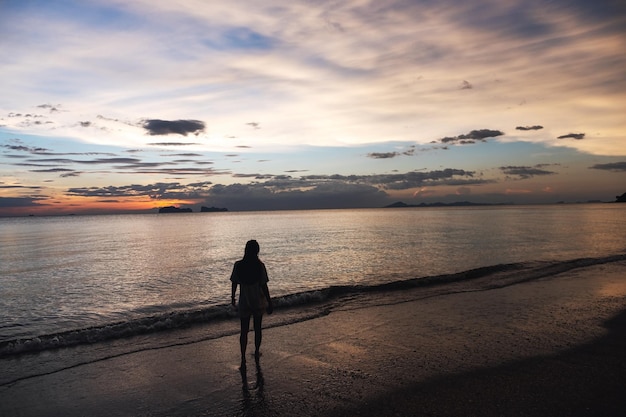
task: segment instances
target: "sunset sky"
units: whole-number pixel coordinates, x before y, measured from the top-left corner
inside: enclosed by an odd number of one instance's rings
[[[237,210],[379,207],[398,201],[413,204],[437,202],[533,203],[612,201],[626,190],[626,3],[619,0],[469,0],[221,1],[199,0],[0,0],[0,216],[145,211],[168,205],[187,207],[214,206]]]

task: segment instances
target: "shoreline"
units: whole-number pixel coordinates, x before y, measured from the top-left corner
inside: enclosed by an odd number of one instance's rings
[[[500,288],[443,294],[421,299],[422,288],[408,290],[394,302],[393,294],[387,294],[384,305],[349,303],[334,306],[330,313],[311,320],[265,329],[259,369],[255,368],[253,358],[249,358],[245,381],[239,371],[238,335],[127,354],[28,379],[0,387],[0,415],[96,416],[123,415],[133,416],[234,415],[283,416],[416,415],[425,416],[490,415],[561,416],[612,415],[626,411],[621,387],[626,385],[626,261],[612,263],[582,267],[545,278]],[[37,360],[37,354],[19,360]]]
[[[402,292],[419,288],[426,292],[438,292],[437,288],[448,288],[442,292],[453,292],[461,288],[470,286],[474,288],[492,288],[508,286],[519,282],[530,281],[584,267],[626,261],[626,253],[593,258],[579,258],[555,261],[536,261],[488,265],[462,271],[385,282],[365,284],[342,284],[281,295],[274,297],[274,303],[277,310],[287,310],[295,307],[309,310],[316,308],[326,309],[326,305],[331,305],[343,298],[366,297],[385,298],[402,297]],[[211,323],[219,327],[238,316],[231,308],[230,304],[224,303],[189,309],[165,309],[149,315],[128,317],[127,320],[103,322],[45,334],[33,334],[0,341],[0,360],[25,354],[58,350],[64,348],[112,342],[139,336],[149,336],[164,332],[175,332],[195,326]],[[316,313],[302,315],[298,318],[282,316],[285,324],[308,319]],[[0,385],[4,382],[0,379]]]

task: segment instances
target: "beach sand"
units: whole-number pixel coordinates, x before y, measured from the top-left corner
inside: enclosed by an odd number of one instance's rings
[[[437,295],[419,288],[398,294],[389,293],[335,305],[327,315],[303,322],[265,329],[261,356],[258,367],[250,355],[246,372],[239,372],[238,335],[128,354],[0,386],[0,416],[470,416],[626,416],[626,261],[580,268],[551,277],[497,289],[478,290],[467,287],[465,292]],[[36,360],[36,354],[21,360]],[[254,351],[251,336],[249,350]]]

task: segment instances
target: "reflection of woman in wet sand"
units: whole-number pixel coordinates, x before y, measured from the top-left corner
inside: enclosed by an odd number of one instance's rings
[[[235,297],[237,286],[240,285],[239,302],[238,307],[241,324],[240,344],[241,352],[241,366],[245,366],[246,361],[245,357],[251,316],[253,317],[255,337],[255,358],[258,362],[260,354],[260,347],[262,339],[262,319],[265,312],[271,314],[273,310],[272,302],[267,284],[268,278],[265,266],[258,257],[260,247],[256,240],[251,240],[246,243],[243,259],[235,262],[230,279],[232,283],[231,300],[232,305],[237,307]]]

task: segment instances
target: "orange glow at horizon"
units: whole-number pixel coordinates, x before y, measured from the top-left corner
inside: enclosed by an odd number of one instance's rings
[[[125,213],[134,212],[148,212],[163,207],[172,206],[191,205],[198,204],[198,201],[190,200],[179,200],[175,199],[157,200],[144,197],[125,197],[108,200],[96,199],[92,197],[63,196],[57,197],[29,207],[23,207],[7,208],[3,210],[2,216],[57,215],[84,214]]]

